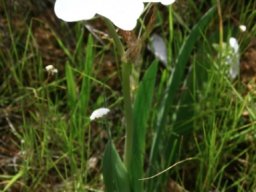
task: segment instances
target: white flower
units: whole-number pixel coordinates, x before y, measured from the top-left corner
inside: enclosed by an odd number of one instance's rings
[[[100,108],[95,110],[94,110],[91,115],[90,118],[91,122],[92,121],[96,119],[100,118],[108,114],[110,111],[108,108]]]
[[[160,2],[165,5],[171,4],[176,0],[163,0],[161,1],[153,0],[98,0],[56,0],[55,4],[54,9],[56,16],[63,20],[68,22],[72,22],[91,19],[97,14],[101,15],[109,19],[118,27],[124,30],[132,30],[136,26],[137,20],[143,12],[144,6],[143,2]]]
[[[54,66],[52,65],[48,65],[45,67],[46,71],[50,71],[54,69]]]
[[[248,28],[244,25],[240,25],[239,28],[242,32],[245,32],[247,29]]]
[[[229,42],[230,47],[232,48],[235,53],[238,53],[239,49],[239,47],[237,39],[233,37],[230,37]]]
[[[238,76],[240,69],[240,60],[239,49],[239,45],[237,39],[233,37],[230,37],[229,41],[229,45],[231,49],[231,51],[229,55],[227,57],[227,62],[230,66],[230,68],[229,73],[231,78],[234,79]]]
[[[148,46],[149,50],[156,56],[154,57],[158,58],[166,67],[168,62],[167,55],[167,48],[163,38],[160,36],[156,34],[153,34],[150,38],[151,44]]]
[[[52,65],[47,65],[45,68],[47,72],[51,75],[53,75],[58,73],[58,69],[56,68]]]

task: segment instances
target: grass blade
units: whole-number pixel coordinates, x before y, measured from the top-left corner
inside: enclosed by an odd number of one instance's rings
[[[73,111],[75,106],[76,106],[77,97],[76,86],[75,80],[74,76],[73,71],[69,63],[67,63],[65,67],[65,72],[67,84],[67,96],[68,106],[69,106],[71,111]]]
[[[87,43],[86,52],[86,56],[83,71],[83,79],[81,87],[79,102],[78,104],[79,110],[80,115],[84,116],[86,113],[90,96],[91,83],[91,79],[89,78],[92,74],[92,68],[94,59],[93,58],[93,39],[91,35],[90,35],[88,40]]]
[[[13,186],[16,181],[17,183],[17,180],[21,178],[24,174],[24,170],[22,168],[17,174],[12,177],[12,178],[7,184],[3,190],[3,192],[7,191],[11,188],[12,184]]]

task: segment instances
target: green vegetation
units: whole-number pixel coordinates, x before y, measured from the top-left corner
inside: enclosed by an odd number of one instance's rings
[[[157,4],[150,6],[141,18],[135,31],[129,33],[119,32],[120,38],[128,54],[124,55],[116,39],[111,38],[111,25],[98,18],[86,24],[82,22],[69,24],[59,20],[54,16],[52,3],[34,3],[30,1],[14,4],[3,0],[0,4],[1,9],[0,26],[0,94],[0,191],[22,191],[26,192],[53,191],[121,191],[141,192],[170,191],[178,192],[185,191],[205,192],[212,191],[256,191],[256,139],[255,80],[256,74],[252,74],[256,55],[255,42],[256,29],[254,25],[256,17],[256,2],[252,0],[246,1],[177,1],[173,6],[167,7]],[[241,74],[234,79],[230,78],[227,62],[226,48],[230,37],[235,37],[239,44]],[[168,65],[162,65],[146,47],[153,32],[164,38],[168,52]],[[90,121],[90,115],[96,108],[107,107],[112,111],[101,119]],[[53,65],[57,71],[48,71],[44,68],[49,65]],[[243,23],[248,29],[244,32],[238,29]],[[139,37],[137,44],[132,46],[131,39]]]

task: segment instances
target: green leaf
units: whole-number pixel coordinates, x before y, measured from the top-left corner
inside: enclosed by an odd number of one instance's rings
[[[113,140],[109,140],[106,147],[103,160],[103,174],[105,186],[105,191],[108,192],[131,192],[130,187],[129,179],[127,170],[120,157],[116,150],[116,149],[112,141]]]
[[[172,106],[174,97],[178,90],[184,77],[186,66],[189,59],[195,43],[201,35],[211,20],[215,12],[216,8],[214,7],[208,11],[192,29],[190,34],[184,42],[180,50],[179,55],[176,61],[175,67],[167,83],[166,93],[161,104],[160,111],[159,109],[157,120],[156,128],[156,132],[151,149],[150,162],[154,162],[156,158],[156,154],[158,154],[158,149],[159,143],[161,139],[163,131],[167,122],[167,118],[169,115],[170,106]]]
[[[11,186],[15,184],[18,180],[19,179],[24,175],[24,170],[22,169],[8,181],[4,189],[3,188],[3,192],[8,191],[10,190]]]
[[[76,85],[74,76],[73,71],[69,63],[66,63],[65,70],[66,79],[67,85],[67,94],[68,106],[69,106],[71,111],[73,110],[76,105],[77,97]]]
[[[92,68],[94,59],[93,56],[94,56],[93,49],[93,39],[91,35],[90,35],[87,42],[86,51],[86,56],[83,71],[83,77],[79,99],[79,101],[78,106],[80,110],[79,111],[80,115],[83,116],[87,113],[86,112],[88,106],[90,95],[91,86],[91,82]]]
[[[131,152],[130,158],[128,162],[128,168],[129,174],[131,178],[133,190],[135,192],[143,191],[143,182],[139,180],[143,177],[143,167],[145,148],[145,142],[147,123],[151,107],[152,100],[154,93],[154,89],[157,71],[158,66],[156,60],[147,70],[139,86],[137,94],[135,100],[133,115],[133,124],[134,122],[133,129],[134,127],[133,134],[133,138],[132,145],[129,149],[130,154]]]

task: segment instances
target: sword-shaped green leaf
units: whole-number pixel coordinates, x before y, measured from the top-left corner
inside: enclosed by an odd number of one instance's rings
[[[199,38],[211,20],[215,12],[216,8],[214,7],[213,7],[205,14],[193,28],[191,32],[185,41],[180,50],[179,55],[176,61],[175,66],[169,79],[168,80],[167,84],[166,93],[161,104],[160,111],[159,109],[157,120],[156,128],[156,132],[151,150],[150,161],[151,162],[153,163],[155,161],[158,150],[159,143],[161,139],[163,131],[167,122],[167,118],[170,114],[169,115],[170,106],[172,106],[174,97],[178,90],[180,86],[185,73],[186,66],[188,61],[190,57],[190,55],[194,47],[195,43]]]
[[[120,157],[116,150],[116,149],[112,141],[113,140],[109,140],[106,147],[103,160],[103,174],[105,186],[105,191],[108,192],[131,192],[130,187],[129,178],[127,170]]]
[[[133,131],[132,146],[130,146],[129,151],[131,153],[128,165],[128,171],[131,178],[133,192],[140,192],[144,191],[143,188],[143,181],[138,180],[143,177],[143,174],[145,146],[146,133],[147,123],[151,109],[152,100],[154,93],[154,89],[157,71],[158,66],[156,61],[154,61],[145,73],[143,78],[139,85],[139,87],[136,95],[133,113],[133,121],[134,125],[133,126],[134,130]]]

